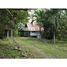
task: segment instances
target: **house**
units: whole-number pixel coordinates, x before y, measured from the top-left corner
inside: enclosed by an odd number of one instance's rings
[[[38,25],[36,21],[35,22],[36,17],[33,17],[34,11],[35,10],[30,10],[32,9],[28,10],[29,17],[28,18],[28,22],[29,23],[25,24],[25,26],[21,23],[19,27],[20,27],[21,36],[23,36],[30,37],[28,36],[35,37],[39,37],[37,38],[41,37],[40,31],[41,32],[43,32],[44,28]]]
[[[42,26],[40,30],[40,26],[35,22],[31,23],[32,22],[28,22],[25,26],[26,27],[22,27],[20,31],[23,33],[23,36],[30,37],[28,36],[35,37],[41,37],[40,31],[43,32],[44,28]]]

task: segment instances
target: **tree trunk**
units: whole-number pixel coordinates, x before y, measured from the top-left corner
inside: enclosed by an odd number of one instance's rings
[[[11,29],[11,38],[13,38],[13,29]]]
[[[7,38],[9,38],[9,31],[7,31]]]
[[[40,31],[37,37],[40,41],[41,39],[41,26],[39,27]]]
[[[54,30],[53,33],[54,31],[53,36],[53,41],[55,45],[56,39],[55,34],[56,36],[55,31],[56,33],[56,28],[55,19],[56,17],[54,15],[54,28],[53,26]]]
[[[54,45],[56,40],[55,33],[55,31],[53,35],[53,39]]]

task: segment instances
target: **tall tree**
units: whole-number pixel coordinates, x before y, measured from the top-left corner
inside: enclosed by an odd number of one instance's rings
[[[0,33],[3,37],[5,35],[3,35],[5,27],[5,26],[9,27],[13,29],[16,29],[17,23],[20,22],[26,22],[27,21],[27,17],[28,15],[27,10],[24,10],[20,9],[22,10],[16,9],[0,9],[0,26],[2,26],[0,29],[1,32]]]
[[[56,36],[55,38],[56,34],[57,22],[58,24],[57,20],[58,21],[61,9],[51,9],[47,10],[49,9],[44,10],[46,9],[43,9],[35,11],[35,14],[37,18],[36,20],[41,24],[43,24],[46,38],[50,39],[53,38],[55,44],[55,40]]]
[[[40,28],[40,36],[41,34],[41,28],[43,27],[43,23],[45,19],[44,18],[45,11],[43,10],[35,10],[34,16],[37,18],[35,19],[37,22]]]

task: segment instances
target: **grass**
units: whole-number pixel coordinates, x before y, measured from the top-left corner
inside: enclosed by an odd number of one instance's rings
[[[15,38],[13,39],[15,40],[11,39],[6,39],[0,40],[0,58],[67,58],[67,41],[57,41],[56,44],[53,44],[51,41],[47,40],[40,41],[35,38],[25,37],[17,37]],[[17,49],[14,48],[17,46],[19,46],[19,48]],[[16,40],[16,44],[15,42]],[[20,51],[19,49],[20,47]]]

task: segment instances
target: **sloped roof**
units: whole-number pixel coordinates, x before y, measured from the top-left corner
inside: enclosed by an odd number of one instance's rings
[[[36,23],[27,23],[27,29],[25,30],[30,31],[40,31],[40,26]],[[41,31],[45,30],[43,29],[45,28],[41,27]]]

